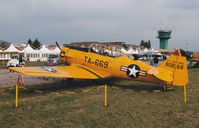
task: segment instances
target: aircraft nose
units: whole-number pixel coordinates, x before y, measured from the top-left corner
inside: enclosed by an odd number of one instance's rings
[[[66,60],[65,55],[65,51],[63,49],[60,53],[60,59],[62,63],[65,63]]]

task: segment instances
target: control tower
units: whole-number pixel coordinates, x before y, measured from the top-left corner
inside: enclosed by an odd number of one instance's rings
[[[168,49],[168,39],[169,39],[172,37],[170,36],[172,31],[170,30],[159,30],[158,33],[157,39],[158,37],[160,40],[160,49]]]

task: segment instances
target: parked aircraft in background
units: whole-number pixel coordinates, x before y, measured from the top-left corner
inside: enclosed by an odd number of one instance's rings
[[[190,59],[189,69],[191,66],[193,62],[194,64],[195,62],[194,67],[199,67],[199,52],[194,52],[191,60]]]

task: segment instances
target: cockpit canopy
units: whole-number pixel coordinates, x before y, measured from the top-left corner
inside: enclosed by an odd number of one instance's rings
[[[89,51],[87,52],[90,52],[98,54],[105,56],[114,57],[115,58],[116,57],[117,58],[125,55],[122,54],[124,53],[119,52],[121,51],[114,47],[110,48],[112,47],[110,47],[98,44],[94,44],[96,43],[92,44],[89,46]]]

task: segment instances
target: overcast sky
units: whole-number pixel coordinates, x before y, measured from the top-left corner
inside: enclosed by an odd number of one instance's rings
[[[186,50],[186,43],[188,43],[188,50],[199,51],[199,0],[0,0],[0,39],[18,44],[22,42],[26,42],[30,37],[33,41],[37,37],[42,43],[49,44],[53,44],[54,40],[57,40],[60,44],[81,41],[122,41],[133,44],[139,44],[141,40],[151,40],[152,47],[157,48],[159,47],[159,39],[156,38],[158,29],[172,29],[172,37],[169,41],[169,48],[182,48]]]

